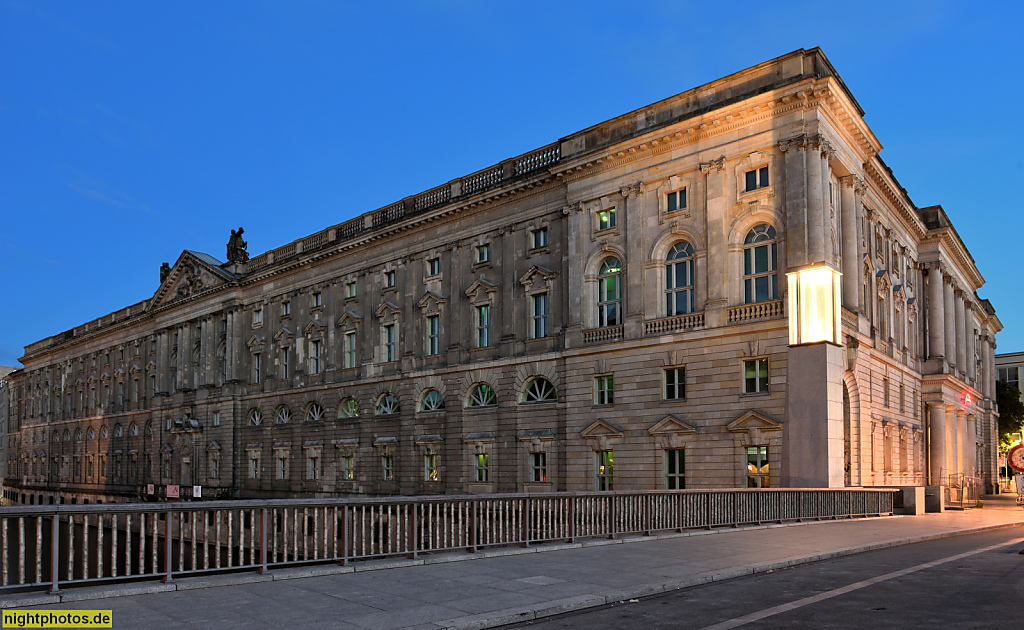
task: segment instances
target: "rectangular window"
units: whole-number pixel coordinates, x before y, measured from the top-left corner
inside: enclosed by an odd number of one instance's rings
[[[250,473],[249,478],[256,481],[259,477],[259,458],[250,458],[250,464],[249,471]]]
[[[536,482],[547,482],[546,465],[546,452],[530,452],[531,476],[531,481]]]
[[[345,333],[344,341],[345,347],[345,368],[352,368],[356,366],[356,334],[353,330]]]
[[[263,313],[262,308],[256,308],[253,313],[253,325],[255,326],[262,325],[263,317]]]
[[[215,426],[220,426],[220,416],[219,412],[213,412],[212,417],[212,425]]]
[[[253,353],[253,383],[260,383],[261,371],[261,353]]]
[[[346,297],[351,298],[356,297],[356,293],[357,287],[356,282],[348,282],[346,285]]]
[[[434,276],[440,274],[440,258],[434,258],[427,261],[427,276]]]
[[[489,346],[490,305],[477,306],[477,329],[478,333],[477,338],[477,347],[485,347]]]
[[[437,455],[432,454],[424,455],[424,481],[438,481]]]
[[[317,308],[322,306],[322,292],[315,292],[312,296],[312,307]]]
[[[280,456],[276,458],[277,465],[276,469],[277,473],[276,478],[279,480],[283,480],[287,479],[287,458],[283,456]]]
[[[745,192],[748,192],[769,186],[769,176],[768,167],[766,166],[759,169],[750,170],[745,173]]]
[[[744,393],[765,393],[769,391],[768,368],[768,358],[752,359],[744,361]]]
[[[613,375],[604,375],[595,377],[595,405],[609,405],[614,403],[613,386]]]
[[[747,480],[747,487],[752,488],[769,488],[769,463],[767,450],[766,446],[746,447],[746,452],[747,468],[746,472]]]
[[[393,456],[381,456],[382,472],[382,479],[385,481],[391,481],[394,479],[393,464]]]
[[[219,457],[211,457],[209,464],[209,479],[219,479]]]
[[[548,229],[545,227],[534,230],[531,235],[531,247],[535,249],[538,248],[548,246]]]
[[[598,451],[596,454],[596,489],[600,491],[609,491],[613,490],[613,451],[609,450],[605,451]]]
[[[291,308],[290,301],[286,301],[282,303],[282,316],[289,316],[291,313]]]
[[[281,369],[282,378],[286,379],[290,377],[290,348],[283,348],[281,352],[282,371]]]
[[[150,392],[149,394],[151,398],[155,396],[156,392],[156,376],[151,374],[150,379]]]
[[[889,382],[888,378],[883,378],[882,380],[883,394],[882,392],[883,402],[883,406],[888,408],[890,404],[890,393]]]
[[[397,360],[396,335],[396,324],[390,324],[383,327],[384,355],[384,362],[391,362]]]
[[[307,464],[307,476],[308,480],[315,481],[320,479],[320,458],[316,455],[312,455],[308,457]]]
[[[491,258],[491,248],[490,244],[484,244],[476,247],[476,262],[479,263],[489,262]]]
[[[133,380],[131,394],[133,404],[139,402],[139,380],[137,378]]]
[[[322,370],[322,340],[314,340],[311,347],[312,373],[319,374]]]
[[[901,383],[899,386],[899,409],[901,413],[905,413],[905,389],[904,384]]]
[[[533,305],[533,338],[542,338],[547,336],[548,332],[547,322],[548,310],[548,298],[547,294],[540,294],[532,297]]]
[[[475,482],[489,482],[489,455],[485,453],[475,454]]]
[[[666,212],[670,213],[679,210],[687,208],[686,189],[684,188],[680,190],[668,193],[667,198]]]
[[[685,451],[682,449],[674,449],[672,450],[666,450],[666,484],[667,489],[685,489]]]
[[[384,275],[384,285],[386,288],[395,287],[396,283],[396,271],[387,271]]]
[[[610,208],[609,209],[598,211],[597,216],[598,226],[598,230],[605,230],[616,226],[616,208]]]
[[[340,465],[339,478],[344,481],[350,481],[355,479],[354,470],[354,456],[345,456],[340,458]]]
[[[665,382],[664,393],[664,399],[669,400],[685,399],[685,367],[664,369]]]
[[[439,354],[439,346],[440,342],[439,335],[439,316],[436,315],[427,317],[427,332],[428,336],[427,341],[427,355],[435,355]]]

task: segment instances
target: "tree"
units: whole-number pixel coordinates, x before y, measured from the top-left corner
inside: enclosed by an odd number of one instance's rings
[[[1021,393],[1017,386],[1010,385],[1007,381],[998,380],[996,390],[999,415],[999,451],[1007,451],[1013,444],[1009,435],[1015,433],[1021,433],[1024,428],[1024,405],[1021,401]]]

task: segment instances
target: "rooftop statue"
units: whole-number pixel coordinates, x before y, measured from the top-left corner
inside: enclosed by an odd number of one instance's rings
[[[227,258],[228,262],[244,263],[248,261],[249,256],[246,249],[247,245],[246,241],[241,238],[245,230],[240,226],[237,231],[231,229],[231,235],[227,247]]]

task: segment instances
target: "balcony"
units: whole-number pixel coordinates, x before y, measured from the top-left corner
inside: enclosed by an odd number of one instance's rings
[[[784,316],[784,304],[783,300],[776,300],[747,304],[728,308],[728,324],[780,318]]]
[[[643,333],[645,336],[680,332],[704,327],[705,319],[703,311],[698,313],[692,313],[682,314],[644,322]]]
[[[623,325],[617,325],[584,330],[583,333],[583,339],[584,343],[592,343],[612,341],[623,338]]]

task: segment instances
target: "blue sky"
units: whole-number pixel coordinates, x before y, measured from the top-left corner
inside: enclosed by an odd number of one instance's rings
[[[252,255],[536,147],[598,122],[793,50],[821,46],[866,112],[866,120],[885,147],[881,154],[919,207],[942,203],[988,281],[979,294],[992,300],[1006,329],[998,336],[999,352],[1024,350],[1022,299],[1009,253],[1019,249],[1024,226],[1024,157],[1021,2],[988,3],[984,14],[950,2],[856,4],[733,2],[313,2],[49,2],[0,0],[0,365],[17,365],[23,346],[153,295],[161,261],[173,262],[184,248],[205,251],[223,260],[230,229],[243,225]]]

